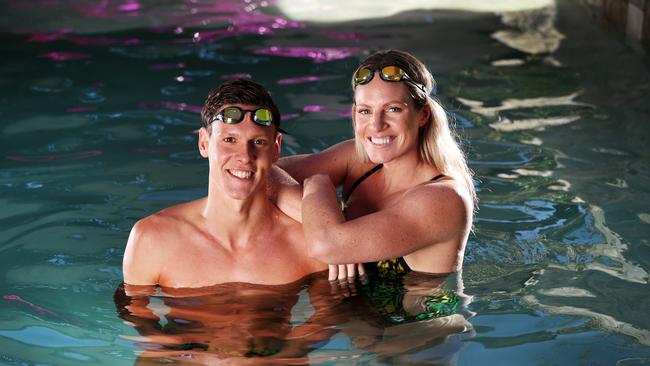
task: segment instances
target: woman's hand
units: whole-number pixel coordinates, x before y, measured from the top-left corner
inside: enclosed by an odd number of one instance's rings
[[[360,281],[361,279],[363,283],[363,279],[366,275],[365,269],[362,262],[357,264],[330,265],[329,266],[329,270],[328,281],[334,281],[336,280],[341,281],[354,282],[358,274]]]

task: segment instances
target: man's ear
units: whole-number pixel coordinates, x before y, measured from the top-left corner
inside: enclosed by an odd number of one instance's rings
[[[279,158],[281,153],[282,133],[278,132],[277,132],[276,135],[274,143],[276,150],[276,156],[275,160],[276,162]]]
[[[199,151],[202,157],[206,158],[208,157],[208,153],[209,141],[210,136],[208,132],[206,127],[200,127],[199,132],[198,145]]]

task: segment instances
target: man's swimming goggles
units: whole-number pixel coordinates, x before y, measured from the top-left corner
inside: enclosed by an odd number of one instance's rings
[[[390,82],[398,82],[404,80],[408,80],[419,88],[426,93],[424,85],[418,83],[414,80],[401,68],[397,66],[385,66],[379,70],[379,75],[382,80]],[[370,68],[366,67],[361,67],[357,72],[354,79],[355,83],[355,86],[362,85],[369,83],[374,77],[375,71]]]
[[[251,112],[253,122],[259,125],[266,126],[270,126],[273,121],[273,114],[268,108],[259,108],[252,110],[244,110],[238,107],[227,107],[213,117],[213,121],[220,121],[226,124],[238,124],[243,120],[247,112]]]

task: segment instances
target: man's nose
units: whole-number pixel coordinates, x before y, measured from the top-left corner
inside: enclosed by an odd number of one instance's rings
[[[254,160],[255,158],[255,152],[254,147],[252,143],[247,143],[245,144],[241,144],[238,149],[237,152],[237,157],[238,161],[245,163],[247,163]]]

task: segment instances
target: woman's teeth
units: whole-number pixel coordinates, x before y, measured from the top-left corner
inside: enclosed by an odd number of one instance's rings
[[[384,137],[380,138],[372,137],[370,139],[373,144],[378,145],[384,145],[390,143],[391,139],[390,137]]]

